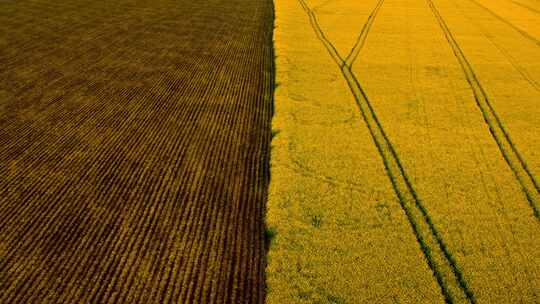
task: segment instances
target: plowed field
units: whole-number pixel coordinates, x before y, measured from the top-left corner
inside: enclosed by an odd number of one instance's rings
[[[181,1],[158,0],[76,1],[0,1],[0,303],[261,303],[264,298],[263,278],[264,266],[263,217],[267,183],[273,79],[272,28],[272,2],[239,0]]]

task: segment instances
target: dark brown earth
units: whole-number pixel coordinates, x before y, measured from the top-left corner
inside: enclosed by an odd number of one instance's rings
[[[272,26],[272,1],[222,0],[193,1],[183,0],[125,0],[105,1],[83,0],[8,0],[0,2],[0,303],[262,303],[264,299],[264,266],[263,217],[267,183],[273,79]]]

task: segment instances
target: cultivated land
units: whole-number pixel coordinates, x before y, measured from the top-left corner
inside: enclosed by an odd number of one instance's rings
[[[272,1],[221,0],[195,1],[179,0],[57,1],[27,0],[0,3],[0,303],[264,303],[310,303],[540,303],[540,14],[539,0],[275,0],[275,21]],[[275,113],[273,120],[274,59],[276,63]],[[276,58],[272,48],[273,23],[274,31]]]
[[[279,84],[275,97],[276,111],[272,126],[279,132],[273,142],[267,224],[277,232],[267,257],[268,303],[540,303],[540,156],[540,88],[540,2],[521,0],[490,1],[484,0],[374,0],[370,1],[276,0],[276,80]]]
[[[262,303],[264,298],[264,266],[263,217],[267,183],[272,103],[272,1],[216,0],[205,1],[131,0],[107,1],[52,1],[28,0],[0,2],[0,303]]]

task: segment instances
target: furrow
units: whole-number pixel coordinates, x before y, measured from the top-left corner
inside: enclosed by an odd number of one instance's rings
[[[0,53],[0,94],[9,86],[7,106],[0,108],[0,199],[0,245],[0,303],[176,303],[180,302],[209,303],[263,303],[264,297],[262,234],[264,197],[259,196],[267,185],[266,175],[261,181],[257,174],[269,147],[262,142],[270,132],[270,112],[261,109],[271,107],[266,72],[269,61],[262,56],[271,43],[269,21],[271,1],[256,2],[212,0],[202,3],[161,0],[152,3],[139,0],[125,0],[105,5],[85,0],[67,3],[34,1],[1,4],[0,20],[13,30],[9,36],[9,51]],[[236,290],[226,290],[231,283]],[[13,34],[21,26],[20,35]]]

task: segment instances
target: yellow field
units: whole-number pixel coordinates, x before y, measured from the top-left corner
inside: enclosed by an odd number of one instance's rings
[[[267,269],[268,303],[458,303],[538,303],[540,299],[540,186],[540,106],[540,2],[535,0],[422,0],[376,0],[362,1],[340,0],[275,0],[276,26],[275,34],[277,91],[275,97],[276,112],[272,123],[276,134],[273,143],[267,223],[276,233],[270,246]]]

